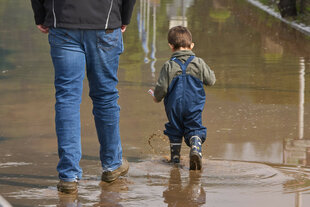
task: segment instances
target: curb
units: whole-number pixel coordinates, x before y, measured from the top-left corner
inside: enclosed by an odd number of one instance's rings
[[[306,35],[310,36],[310,26],[308,26],[304,24],[295,22],[296,21],[289,21],[281,17],[281,15],[269,7],[263,4],[256,0],[248,0],[246,1],[257,7],[261,9],[267,13],[271,15],[285,23],[297,30],[301,32]]]

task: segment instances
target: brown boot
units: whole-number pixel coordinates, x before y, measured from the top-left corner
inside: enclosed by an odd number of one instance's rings
[[[111,182],[115,181],[119,176],[123,176],[123,175],[127,174],[127,173],[129,169],[129,164],[127,160],[123,158],[123,161],[121,166],[115,170],[113,171],[107,171],[102,173],[101,181],[102,179],[102,181],[110,183]]]
[[[68,194],[72,194],[77,193],[78,189],[78,182],[67,182],[62,180],[61,179],[57,185],[57,188],[59,192],[65,193]]]

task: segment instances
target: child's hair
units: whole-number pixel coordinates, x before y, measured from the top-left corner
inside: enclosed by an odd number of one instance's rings
[[[180,26],[175,26],[170,29],[168,33],[168,43],[172,45],[175,48],[173,49],[178,49],[182,47],[185,48],[190,48],[192,43],[192,37],[191,33],[186,27]]]

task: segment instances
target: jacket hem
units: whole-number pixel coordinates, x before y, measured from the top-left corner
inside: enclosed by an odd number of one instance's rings
[[[75,24],[61,23],[57,22],[57,28],[75,29],[115,29],[122,27],[120,26],[122,25],[111,25],[107,28],[105,24]],[[54,27],[54,25],[50,23],[46,23],[45,26],[50,27]]]

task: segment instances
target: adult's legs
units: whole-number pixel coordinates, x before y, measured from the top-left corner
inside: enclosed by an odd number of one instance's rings
[[[59,178],[63,181],[69,182],[76,181],[82,177],[82,170],[79,165],[79,162],[81,158],[81,146],[80,123],[80,107],[83,84],[83,80],[85,75],[85,55],[80,44],[80,30],[54,29],[50,29],[49,36],[49,40],[51,48],[51,55],[54,66],[55,76],[54,82],[56,91],[55,117],[56,129],[58,140],[58,153],[60,159],[57,168],[59,174]]]
[[[119,114],[120,108],[117,102],[119,96],[116,87],[118,82],[117,73],[119,65],[119,57],[123,50],[123,44],[122,35],[120,29],[116,29],[112,32],[106,32],[106,30],[94,30],[84,31],[84,42],[86,54],[87,74],[90,89],[89,94],[93,102],[93,111],[98,137],[100,144],[100,155],[103,171],[112,171],[120,167],[122,163],[122,149],[119,128]]]

